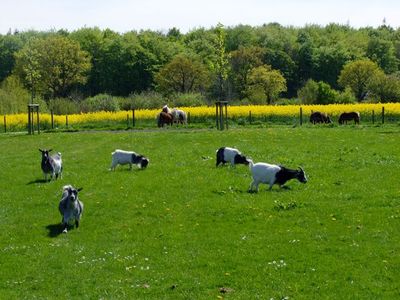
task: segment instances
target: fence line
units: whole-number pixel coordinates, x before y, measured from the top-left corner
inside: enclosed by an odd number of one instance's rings
[[[286,106],[268,106],[265,112],[266,107],[248,106],[239,107],[223,105],[218,111],[217,117],[208,111],[213,108],[201,107],[193,108],[187,112],[188,122],[192,124],[209,124],[212,119],[216,117],[217,125],[227,129],[228,123],[242,125],[247,123],[252,124],[259,124],[263,122],[270,124],[308,124],[308,117],[310,113],[310,107],[314,111],[327,111],[329,114],[329,105],[321,108],[312,106],[296,106],[297,112]],[[139,126],[144,127],[156,127],[155,117],[149,117],[149,112],[147,111],[133,109],[129,111],[123,111],[119,113],[104,113],[106,112],[70,115],[55,115],[53,111],[48,114],[44,113],[40,114],[40,120],[36,120],[35,128],[40,123],[39,130],[55,129],[55,127],[64,128],[76,127],[77,129],[84,128],[111,128],[124,124],[129,128],[137,126],[139,121]],[[361,110],[361,124],[376,124],[377,121],[382,124],[400,122],[400,104],[396,105],[390,104],[381,106],[373,105],[369,108]],[[0,127],[3,120],[3,132],[18,131],[26,130],[29,125],[26,119],[26,115],[21,114],[11,115],[4,114],[0,121]],[[336,123],[339,115],[337,106],[332,119]],[[33,114],[28,114],[32,122],[34,118]],[[352,110],[353,106],[348,106],[347,111]],[[229,111],[229,117],[224,120],[227,115],[227,111]],[[123,118],[121,118],[121,113],[125,113]],[[34,127],[29,129],[33,131]],[[64,116],[64,123],[62,119]]]

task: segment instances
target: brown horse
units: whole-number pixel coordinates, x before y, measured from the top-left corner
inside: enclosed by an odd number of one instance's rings
[[[359,124],[360,120],[360,113],[358,112],[353,112],[345,113],[347,112],[343,113],[342,113],[339,118],[339,124],[347,124],[347,121],[354,120],[355,125],[356,124]]]
[[[157,123],[158,127],[162,127],[166,124],[168,125],[172,125],[173,123],[173,117],[171,113],[167,113],[163,111],[161,112],[160,112],[157,118]]]
[[[330,118],[326,113],[318,112],[313,112],[310,117],[310,122],[314,124],[319,123],[332,123],[331,119]]]

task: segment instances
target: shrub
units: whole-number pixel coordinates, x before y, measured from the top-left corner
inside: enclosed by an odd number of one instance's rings
[[[207,100],[206,99],[202,94],[198,93],[186,93],[182,94],[176,94],[171,101],[169,101],[173,107],[187,107],[200,106],[208,104]]]
[[[112,112],[119,111],[119,104],[117,99],[110,95],[106,94],[99,94],[95,96],[85,99],[81,104],[81,110],[84,112],[104,111],[108,111]]]
[[[298,96],[304,104],[328,104],[335,103],[338,94],[335,90],[330,87],[330,85],[322,81],[316,82],[310,78],[303,88],[299,89]]]
[[[31,98],[30,92],[25,89],[22,84],[18,77],[14,76],[8,76],[2,83],[0,89],[0,114],[10,114],[23,112],[27,112],[27,105]]]
[[[140,109],[150,109],[159,108],[166,104],[166,100],[161,94],[154,92],[143,92],[139,94],[135,94],[137,93],[131,95],[127,98],[123,98],[119,99],[120,107],[124,110],[129,110],[133,108]]]
[[[62,98],[55,98],[57,99],[53,99],[49,100],[48,105],[49,109],[53,111],[55,115],[56,114],[60,115],[67,114],[72,114],[79,113],[80,111],[80,106],[78,102],[70,99]]]
[[[336,97],[336,102],[339,103],[344,104],[351,103],[355,103],[356,101],[356,97],[355,97],[353,92],[350,87],[346,87],[346,89],[342,92],[338,93],[338,94]]]

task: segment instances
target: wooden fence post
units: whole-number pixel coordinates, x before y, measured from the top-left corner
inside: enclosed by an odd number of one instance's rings
[[[252,124],[252,115],[250,110],[249,113],[249,123]]]
[[[51,112],[51,128],[54,129],[54,113],[52,109]]]
[[[375,122],[375,114],[373,109],[372,111],[372,124],[376,123]]]
[[[189,111],[187,114],[187,124],[189,124],[191,120],[191,116]]]
[[[66,113],[66,128],[68,128],[68,115]]]
[[[39,106],[40,105],[36,106],[37,120],[37,126],[38,134],[40,134],[40,126],[39,111]]]
[[[300,126],[302,126],[303,120],[303,114],[302,107],[300,107]]]
[[[6,133],[7,132],[6,121],[6,115],[4,115],[4,132]]]
[[[382,124],[384,124],[385,120],[385,109],[383,105],[382,107]]]
[[[132,126],[135,127],[135,109],[132,109]]]

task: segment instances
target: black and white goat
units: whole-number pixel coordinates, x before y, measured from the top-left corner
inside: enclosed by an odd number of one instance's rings
[[[274,184],[278,184],[281,188],[287,181],[295,178],[302,183],[306,183],[307,179],[306,175],[304,171],[300,166],[298,170],[289,169],[283,166],[281,166],[259,162],[254,164],[252,160],[249,160],[249,166],[252,176],[253,180],[250,185],[249,192],[253,192],[255,187],[255,191],[258,192],[258,186],[261,182],[269,185],[269,189],[271,190]]]
[[[220,147],[216,152],[216,167],[218,167],[221,163],[224,164],[229,161],[232,166],[233,166],[237,164],[243,164],[247,165],[250,163],[244,155],[242,155],[240,151],[234,148],[226,147]]]
[[[143,156],[132,151],[128,151],[117,149],[112,153],[112,161],[111,165],[110,170],[115,170],[115,169],[118,164],[123,165],[128,164],[130,165],[130,169],[132,169],[132,164],[136,164],[140,169],[142,169],[146,168],[149,162],[149,159]]]
[[[50,174],[50,180],[55,178],[56,179],[57,179],[59,175],[61,179],[62,175],[62,159],[61,154],[59,151],[58,153],[51,156],[49,154],[52,150],[53,149],[45,150],[38,149],[42,153],[41,168],[43,172],[46,182],[47,180],[47,174]]]
[[[63,186],[62,197],[59,203],[59,210],[62,217],[63,233],[67,233],[68,226],[71,221],[75,221],[76,228],[78,228],[83,210],[83,203],[79,200],[78,196],[78,192],[82,190],[82,188],[77,189],[70,185]]]

